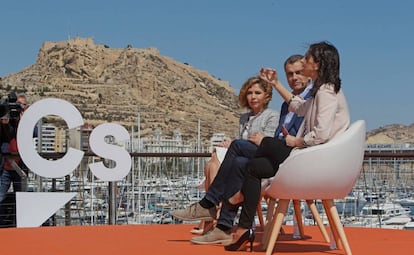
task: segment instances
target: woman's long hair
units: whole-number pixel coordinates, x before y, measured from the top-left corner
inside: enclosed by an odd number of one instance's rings
[[[337,50],[333,45],[329,43],[324,41],[324,42],[315,43],[310,45],[305,57],[307,60],[311,55],[315,62],[319,64],[318,77],[314,82],[313,92],[312,95],[315,96],[321,85],[329,83],[333,84],[335,92],[338,93],[341,87],[341,80],[339,76],[340,70],[340,65],[339,54]]]

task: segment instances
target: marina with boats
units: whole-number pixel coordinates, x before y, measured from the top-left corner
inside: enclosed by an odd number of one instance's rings
[[[152,139],[134,139],[122,145],[129,151],[132,159],[132,170],[122,181],[114,182],[101,181],[93,175],[88,167],[89,164],[99,161],[109,164],[92,153],[86,153],[82,162],[73,173],[62,178],[42,178],[30,172],[27,181],[27,191],[46,192],[77,192],[76,196],[47,221],[44,225],[81,225],[132,224],[178,224],[187,223],[172,218],[170,212],[177,208],[182,208],[200,200],[204,193],[202,186],[204,165],[209,158],[212,144],[203,149],[198,142],[193,144],[183,142],[179,133],[175,132],[171,139],[164,138],[159,131]],[[375,145],[369,144],[365,150],[365,156],[359,179],[347,197],[335,201],[344,226],[376,228],[412,229],[414,214],[414,145],[408,144]],[[303,221],[305,225],[315,225],[312,216],[302,202]],[[292,213],[286,217],[286,225],[293,225]],[[262,209],[266,214],[267,204],[262,200]],[[328,223],[324,213],[320,210],[322,220]],[[42,157],[52,157],[52,154],[44,153]],[[212,141],[216,141],[220,136],[213,136]],[[317,206],[322,210],[322,205],[316,201]]]

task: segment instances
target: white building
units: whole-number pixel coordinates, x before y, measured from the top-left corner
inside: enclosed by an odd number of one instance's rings
[[[42,125],[41,128],[40,132],[38,132],[37,137],[34,138],[34,145],[36,149],[40,149],[40,152],[65,152],[66,150],[66,132],[63,128],[58,128],[52,125]],[[41,141],[41,145],[39,148],[39,141]]]

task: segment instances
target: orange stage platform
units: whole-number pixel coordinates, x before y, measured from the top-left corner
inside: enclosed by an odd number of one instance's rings
[[[221,245],[194,245],[188,241],[192,236],[189,231],[193,225],[128,225],[106,226],[82,226],[60,227],[18,228],[8,228],[0,229],[1,255],[21,255],[83,255],[87,254],[100,255],[128,254],[181,255],[209,255],[232,254],[241,254],[245,252],[233,252],[225,251]],[[367,255],[414,254],[414,231],[403,230],[376,229],[347,227],[345,228],[352,251],[354,255]],[[324,242],[318,228],[311,226],[305,227],[305,233],[309,238],[305,240],[293,240],[292,235],[292,226],[284,226],[286,234],[280,236],[274,249],[274,254],[344,254],[343,250],[330,250],[329,244]],[[259,241],[261,237],[261,231],[257,231],[253,254],[265,254],[260,248]]]

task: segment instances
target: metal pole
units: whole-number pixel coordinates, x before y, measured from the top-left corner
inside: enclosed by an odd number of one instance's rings
[[[112,181],[108,183],[109,185],[109,206],[108,210],[109,222],[110,225],[115,225],[116,223],[116,182],[114,181]],[[110,136],[109,139],[109,143],[112,144],[115,142],[113,136]],[[109,163],[110,168],[113,168],[114,166],[114,161],[110,160]]]
[[[37,148],[38,152],[42,153],[42,142],[43,144],[42,137],[42,119],[40,119],[37,124],[38,132],[38,141]],[[40,193],[43,189],[42,181],[42,177],[38,175],[35,176],[37,176],[38,186],[38,191],[40,191]]]
[[[65,208],[65,224],[66,226],[70,226],[71,224],[71,212],[70,203],[66,203]],[[64,186],[65,192],[70,192],[70,181],[71,183],[70,175],[66,175],[65,178],[65,188]]]
[[[200,153],[201,151],[201,122],[200,118],[198,118],[197,139],[197,153]],[[199,156],[197,159],[197,179],[200,183],[199,179],[200,177],[200,161],[201,163]],[[200,197],[200,189],[197,189],[197,197]]]
[[[138,157],[138,163],[137,161],[138,167],[138,223],[141,224],[141,197],[142,193],[141,172],[141,157]],[[137,129],[138,135],[138,147],[137,152],[141,152],[141,126],[140,128],[141,116],[139,112],[138,113],[138,118]]]
[[[108,214],[109,218],[109,225],[115,225],[116,223],[116,182],[112,181],[110,182],[109,183],[109,210]]]
[[[134,164],[135,164],[133,156],[131,159],[132,163],[131,178],[131,187],[133,192],[132,193],[132,200],[131,207],[134,217],[133,215],[133,219],[135,219],[135,182],[135,169]],[[134,145],[133,147],[134,139],[134,128],[132,125],[131,130],[130,148],[130,152],[133,152],[134,150]],[[128,207],[127,209],[129,209]]]

